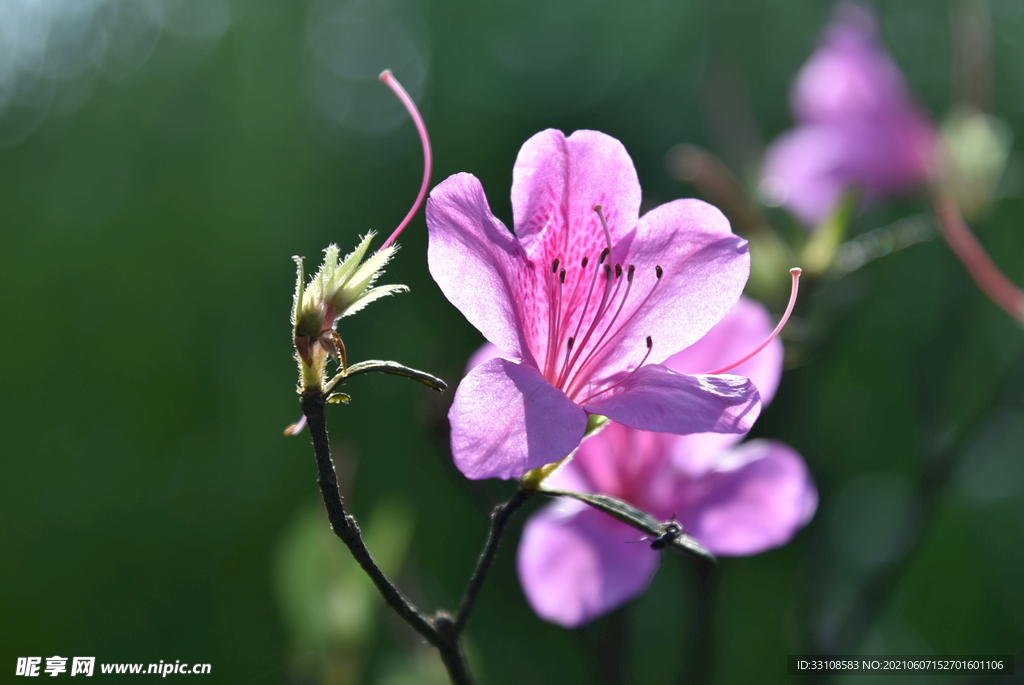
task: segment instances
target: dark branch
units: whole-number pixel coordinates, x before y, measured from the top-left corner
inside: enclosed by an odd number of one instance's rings
[[[347,546],[356,560],[378,588],[386,603],[430,643],[440,647],[437,633],[433,626],[402,594],[373,560],[361,536],[360,530],[354,518],[346,513],[341,497],[331,454],[324,412],[326,398],[321,392],[315,392],[302,394],[301,400],[302,410],[306,417],[312,438],[318,470],[318,482],[333,531]]]
[[[477,565],[470,579],[454,620],[454,629],[457,634],[463,630],[476,601],[478,595],[495,557],[505,529],[512,516],[525,502],[533,491],[527,490],[520,486],[509,500],[504,504],[496,506],[491,515],[491,524],[487,540],[478,560]]]
[[[377,587],[387,605],[438,650],[454,685],[474,685],[460,642],[460,636],[495,556],[502,536],[510,518],[532,493],[520,487],[508,502],[497,507],[493,513],[488,537],[455,618],[443,610],[429,618],[419,611],[399,590],[373,560],[363,540],[357,522],[344,508],[331,455],[324,410],[328,397],[329,388],[323,392],[312,391],[301,394],[301,404],[312,437],[318,470],[318,482],[332,528]],[[349,377],[354,369],[359,373],[380,371],[413,377],[427,384],[432,384],[406,372],[411,372],[433,380],[442,390],[445,384],[432,376],[388,362],[365,362],[349,369]]]

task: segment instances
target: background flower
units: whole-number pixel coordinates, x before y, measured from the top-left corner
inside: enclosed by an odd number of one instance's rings
[[[910,190],[922,184],[932,171],[938,133],[913,101],[898,69],[877,41],[877,25],[874,15],[862,5],[847,3],[838,6],[817,50],[801,69],[792,85],[791,106],[799,125],[778,138],[766,152],[761,188],[769,204],[782,204],[807,225],[816,226],[830,214],[846,190],[862,193],[865,200]]]

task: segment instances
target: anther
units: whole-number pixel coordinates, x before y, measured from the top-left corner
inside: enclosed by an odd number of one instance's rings
[[[656,265],[655,270],[657,279],[661,279],[663,275],[663,270],[661,266]]]
[[[647,350],[644,356],[638,365],[624,377],[614,384],[585,398],[580,404],[584,404],[589,401],[612,390],[622,384],[628,378],[645,364],[651,353],[653,346],[653,341],[651,336],[646,336],[646,342]]]
[[[615,269],[615,276],[616,278],[620,278],[622,274],[622,268],[621,264],[616,264]]]
[[[554,273],[552,274],[557,273],[560,261],[557,258],[553,260],[551,268],[551,272]]]
[[[631,282],[633,279],[634,274],[635,270],[635,266],[631,264],[628,268],[627,275],[627,281]]]
[[[598,262],[599,265],[603,263],[610,253],[610,248],[604,248],[601,253]]]
[[[575,338],[570,336],[568,339],[567,344],[567,350],[571,350],[575,342]]]
[[[561,269],[559,273],[559,280],[561,284],[565,283],[566,274],[566,270],[565,269]]]
[[[581,268],[586,268],[589,262],[588,257],[583,257],[581,264]]]

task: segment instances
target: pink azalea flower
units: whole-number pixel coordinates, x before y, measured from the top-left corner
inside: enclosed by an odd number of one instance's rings
[[[638,429],[681,434],[701,432],[744,433],[761,411],[757,389],[745,378],[729,375],[705,376],[682,374],[659,363],[701,338],[737,302],[749,272],[746,242],[733,234],[720,211],[698,200],[676,200],[639,217],[641,191],[634,166],[620,141],[595,131],[578,131],[567,138],[559,131],[547,129],[525,142],[514,167],[512,193],[515,236],[491,212],[479,180],[467,173],[454,175],[432,190],[427,207],[429,270],[445,295],[503,354],[478,366],[459,384],[449,416],[453,457],[458,468],[470,479],[519,477],[533,469],[563,459],[575,449],[586,431],[589,414],[602,415]]]
[[[553,488],[613,495],[665,521],[674,516],[683,529],[716,555],[749,555],[784,544],[811,518],[817,506],[817,493],[802,459],[795,451],[780,442],[758,439],[737,445],[742,436],[713,434],[678,436],[641,431],[613,423],[583,442],[572,461],[544,481]],[[638,531],[576,500],[560,499],[541,510],[527,522],[518,551],[518,571],[527,599],[540,617],[565,627],[577,627],[617,607],[643,592],[655,574],[661,555],[647,543],[629,544],[638,540]],[[735,358],[765,338],[772,325],[765,309],[755,302],[742,298],[729,315],[700,341],[665,362],[668,367],[684,373],[707,369]],[[755,382],[765,403],[772,398],[781,376],[782,346],[776,339],[765,350],[736,369]]]
[[[818,225],[835,208],[843,193],[854,188],[867,199],[909,191],[927,181],[934,162],[937,134],[929,119],[916,106],[896,65],[876,40],[877,26],[873,15],[863,6],[848,3],[837,6],[832,24],[826,29],[821,45],[799,72],[791,90],[791,106],[799,125],[776,140],[766,153],[762,186],[770,202],[782,204],[808,225]]]

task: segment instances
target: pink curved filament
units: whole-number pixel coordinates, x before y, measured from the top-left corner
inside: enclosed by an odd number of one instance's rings
[[[715,375],[724,373],[744,363],[754,357],[772,342],[779,334],[787,322],[794,308],[797,297],[799,286],[799,279],[802,272],[801,268],[794,268],[790,270],[792,278],[791,294],[787,307],[783,316],[779,323],[767,338],[751,352],[737,361],[715,370],[700,375]]]
[[[385,83],[399,98],[409,113],[418,131],[423,148],[424,160],[424,172],[420,191],[413,205],[403,220],[383,244],[379,250],[387,248],[400,234],[412,219],[421,205],[426,195],[432,168],[432,156],[430,142],[424,122],[415,104],[406,91],[392,74],[390,70],[385,70],[379,75],[379,80]]]

